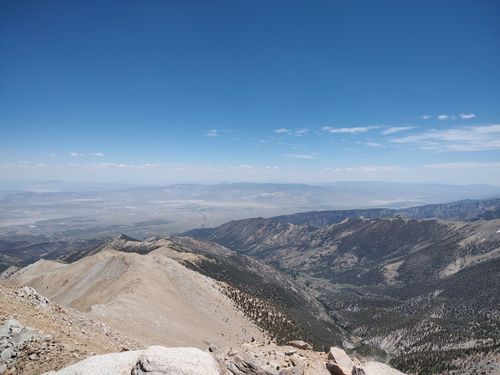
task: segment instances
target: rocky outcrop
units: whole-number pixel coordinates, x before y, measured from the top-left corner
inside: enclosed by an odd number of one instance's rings
[[[10,318],[0,325],[0,374],[3,374],[7,369],[12,367],[17,361],[22,351],[30,347],[38,346],[47,350],[55,349],[56,345],[51,335],[44,335],[39,331],[30,327],[26,327],[17,320],[13,318]],[[32,350],[28,350],[30,358],[34,360],[39,355]]]
[[[231,349],[227,353],[217,356],[224,369],[223,375],[234,375],[402,375],[404,374],[384,364],[377,362],[362,362],[355,358],[350,358],[344,350],[336,347],[330,348],[329,354],[301,348],[309,348],[308,344],[302,341],[293,341],[286,346],[280,346],[273,344],[247,343],[236,349]]]
[[[403,375],[402,373],[378,362],[371,362],[361,363],[356,359],[352,359],[340,348],[331,348],[328,354],[305,349],[300,349],[290,345],[280,346],[270,343],[266,344],[253,342],[226,351],[220,350],[209,352],[194,348],[168,348],[157,346],[152,346],[144,350],[115,353],[90,357],[82,361],[58,371],[50,371],[44,375],[153,375],[287,375]]]
[[[0,274],[0,281],[2,280],[6,280],[13,276],[21,267],[17,266],[10,266],[2,272]]]
[[[391,367],[379,362],[373,361],[361,362],[355,358],[351,359],[344,350],[336,347],[331,347],[328,353],[328,362],[326,366],[332,375],[404,375],[403,373]]]
[[[0,284],[0,374],[38,375],[46,371],[59,369],[92,355],[119,351],[126,348],[133,350],[143,349],[143,345],[135,340],[125,336],[101,322],[92,319],[85,315],[70,309],[63,308],[56,303],[49,301],[31,288]]]
[[[204,375],[220,375],[219,366],[215,359],[208,353],[196,348],[169,348],[158,346],[151,346],[144,350],[118,353],[114,353],[90,357],[84,360],[58,371],[52,371],[44,374],[47,375],[81,375],[85,374],[102,375]]]
[[[47,308],[50,302],[47,298],[41,295],[34,289],[30,287],[26,286],[23,286],[17,293],[19,297],[24,298],[30,299],[40,307],[45,308]]]

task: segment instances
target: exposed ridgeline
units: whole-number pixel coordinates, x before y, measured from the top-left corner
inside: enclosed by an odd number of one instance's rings
[[[217,228],[192,230],[185,234],[202,240],[215,242],[245,254],[270,263],[313,289],[317,298],[326,306],[331,317],[351,335],[350,342],[357,352],[386,356],[394,366],[411,373],[494,373],[490,363],[500,363],[500,220],[458,222],[414,219],[398,217],[380,218],[359,218],[360,211],[337,211],[299,214],[266,219],[261,218],[229,222]],[[448,215],[442,205],[433,205],[429,208],[409,209],[415,215],[427,216],[433,210],[443,217],[466,214],[459,205],[470,204],[477,206],[485,203],[468,202],[451,204],[452,212]],[[363,216],[387,214],[388,210],[363,210]],[[474,218],[485,217],[494,210],[480,208]],[[380,348],[379,352],[372,351],[371,345]]]
[[[320,349],[336,344],[340,344],[345,337],[343,330],[339,328],[307,287],[280,273],[271,266],[218,245],[202,242],[188,238],[151,238],[141,241],[122,235],[94,249],[80,250],[66,254],[57,261],[41,260],[14,273],[8,272],[10,281],[29,285],[41,291],[56,302],[89,313],[115,327],[124,326],[124,331],[132,337],[145,337],[145,342],[151,344],[205,346],[205,342],[230,345],[248,341],[252,338],[270,339],[280,343],[299,338],[308,340]]]

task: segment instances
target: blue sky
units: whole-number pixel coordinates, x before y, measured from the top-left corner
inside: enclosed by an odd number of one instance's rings
[[[496,1],[229,1],[5,1],[0,3],[0,180],[66,179],[80,181],[115,181],[148,183],[238,181],[328,182],[340,180],[380,180],[384,181],[500,184],[500,2]]]

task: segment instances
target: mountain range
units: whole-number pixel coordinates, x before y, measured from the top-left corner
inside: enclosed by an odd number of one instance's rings
[[[351,334],[348,345],[363,353],[370,352],[373,356],[378,348],[392,365],[411,373],[459,371],[474,371],[468,365],[472,363],[497,361],[500,345],[500,277],[500,219],[493,219],[498,211],[498,200],[482,202],[465,201],[447,205],[433,205],[402,210],[362,210],[311,212],[265,219],[261,218],[233,221],[211,229],[197,229],[184,233],[188,236],[216,243],[268,263],[311,288],[337,324]],[[461,221],[429,219],[430,216]]]
[[[125,234],[107,239],[71,240],[29,236],[14,247],[6,240],[0,253],[9,267],[1,275],[8,288],[27,285],[65,309],[75,310],[95,322],[102,322],[124,336],[140,341],[139,345],[194,346],[201,349],[238,347],[246,342],[273,342],[281,346],[298,339],[306,340],[319,352],[333,346],[343,347],[351,356],[384,362],[409,374],[462,374],[477,373],[494,374],[500,372],[500,239],[499,198],[479,201],[471,200],[401,209],[373,209],[317,211],[271,217],[230,221],[214,228],[200,228],[172,236],[155,235],[140,240]],[[37,247],[33,242],[40,240],[45,245]],[[2,312],[9,314],[15,313],[7,308]]]

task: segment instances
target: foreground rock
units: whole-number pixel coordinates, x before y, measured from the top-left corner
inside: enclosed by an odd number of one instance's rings
[[[23,350],[35,342],[44,346],[48,349],[54,349],[56,345],[53,342],[51,335],[42,335],[38,330],[22,325],[18,320],[11,318],[0,325],[0,374],[2,374],[15,363]],[[33,359],[38,354],[30,353]]]
[[[0,374],[7,374],[38,375],[46,371],[59,369],[92,355],[113,352],[118,352],[124,348],[135,349],[144,349],[142,343],[125,336],[102,323],[91,319],[75,310],[63,308],[40,295],[33,288],[10,285],[4,285],[0,283]]]
[[[254,343],[244,344],[239,348],[230,350],[218,358],[224,370],[223,374],[234,375],[404,375],[403,373],[382,363],[372,361],[362,362],[355,358],[351,359],[344,350],[333,346],[327,354],[307,349],[310,345],[302,341],[292,341],[286,346],[278,346],[274,344],[262,344]]]
[[[133,351],[93,356],[61,370],[48,372],[45,375],[157,375],[402,375],[404,374],[384,364],[372,361],[363,363],[356,359],[352,359],[340,348],[331,348],[328,354],[306,349],[300,349],[290,345],[280,346],[271,343],[263,344],[252,342],[226,351],[222,350],[213,355],[209,352],[194,348],[169,348],[158,346],[152,346],[144,350]]]
[[[82,361],[58,371],[47,372],[46,375],[80,375],[84,374],[107,375],[163,375],[220,375],[219,366],[215,359],[208,353],[196,348],[167,348],[159,346],[152,346],[144,350],[109,354],[90,357]]]

